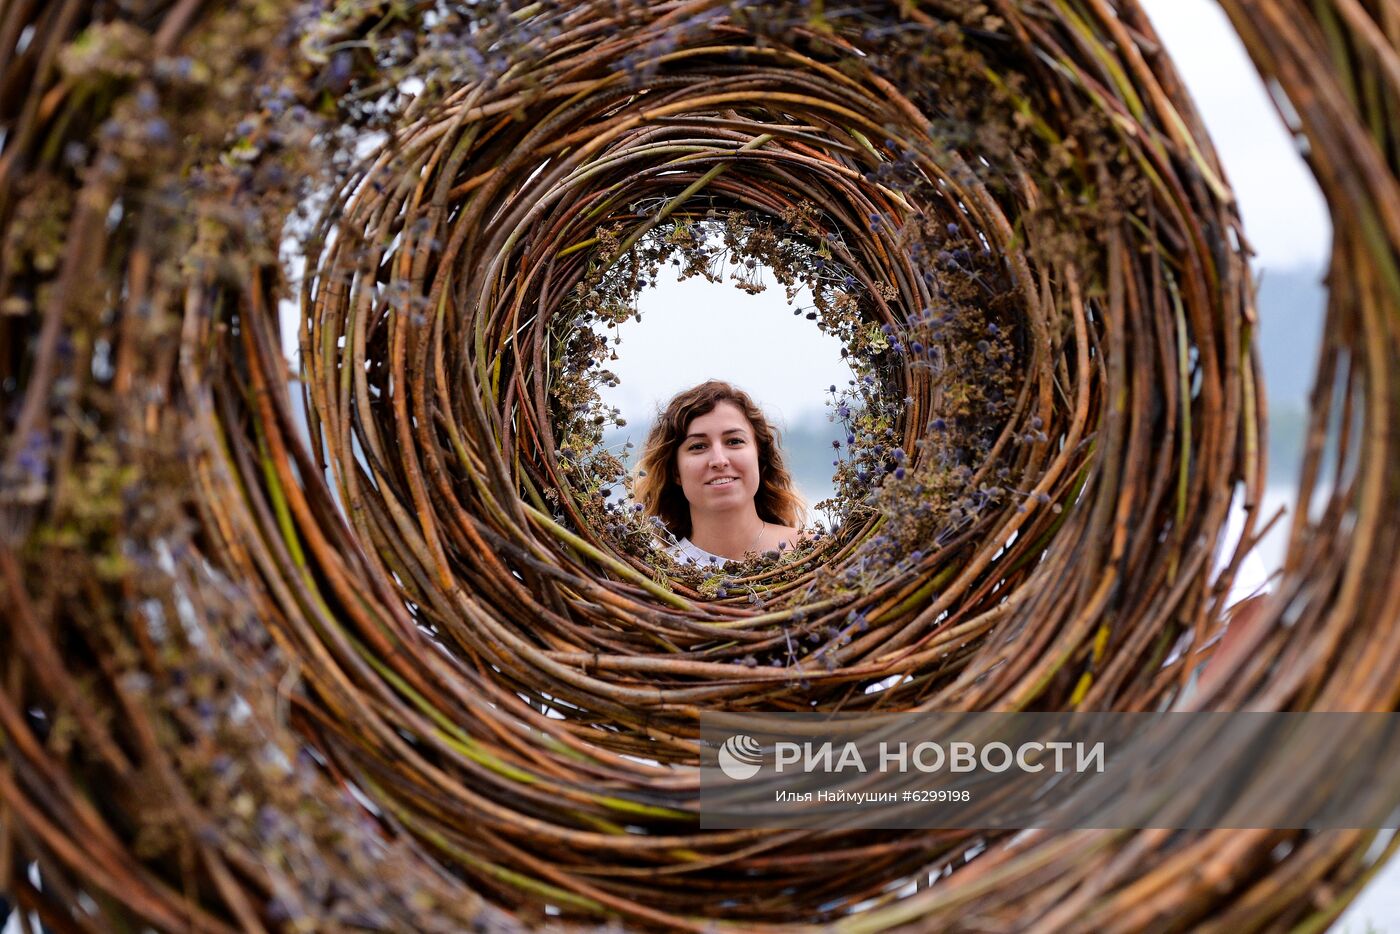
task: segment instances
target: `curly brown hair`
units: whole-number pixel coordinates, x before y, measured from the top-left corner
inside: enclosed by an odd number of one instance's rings
[[[777,432],[748,394],[724,381],[710,380],[676,395],[658,415],[644,447],[635,484],[635,495],[647,515],[658,516],[676,537],[687,537],[691,532],[690,506],[682,490],[677,465],[679,446],[692,420],[707,414],[723,401],[735,405],[751,423],[758,447],[759,487],[755,497],[755,507],[760,518],[773,524],[801,527],[806,519],[806,506],[794,489],[791,477],[784,464]]]

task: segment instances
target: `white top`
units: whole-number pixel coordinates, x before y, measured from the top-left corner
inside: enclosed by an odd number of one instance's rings
[[[716,555],[698,547],[687,538],[682,538],[676,545],[668,548],[670,555],[678,562],[684,564],[719,567],[731,560],[722,556]]]

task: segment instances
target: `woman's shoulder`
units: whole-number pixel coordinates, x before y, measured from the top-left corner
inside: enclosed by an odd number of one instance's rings
[[[704,566],[721,566],[729,560],[721,556],[713,554],[697,546],[687,537],[683,537],[673,545],[669,546],[667,550],[673,559],[682,564],[694,564]]]

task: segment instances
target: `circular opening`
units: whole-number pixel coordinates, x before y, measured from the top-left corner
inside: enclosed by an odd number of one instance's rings
[[[603,406],[620,411],[627,425],[604,432],[605,447],[618,454],[630,471],[656,415],[675,394],[710,379],[722,379],[748,392],[780,430],[787,468],[814,517],[834,526],[834,513],[825,514],[814,508],[834,494],[833,441],[844,441],[846,430],[835,422],[828,386],[845,386],[854,376],[841,341],[805,316],[813,313],[811,291],[805,286],[790,296],[765,264],[751,271],[741,263],[727,263],[720,284],[695,276],[682,280],[676,263],[662,265],[655,286],[640,293],[636,306],[639,317],[594,327],[610,342],[608,369],[618,378],[617,384],[599,387]],[[767,287],[760,293],[738,287],[735,280],[749,281],[749,277]]]
[[[711,207],[677,212],[670,224],[655,226],[638,240],[624,241],[620,228],[600,227],[602,261],[572,287],[559,340],[564,348],[552,382],[556,434],[570,487],[575,522],[601,531],[612,544],[649,566],[666,567],[662,554],[674,548],[677,533],[631,496],[630,455],[644,442],[631,442],[626,431],[637,426],[609,396],[620,389],[618,341],[627,324],[639,321],[642,296],[673,270],[682,278],[734,285],[751,295],[762,294],[765,270],[795,303],[790,314],[836,343],[834,357],[845,364],[820,392],[827,427],[813,426],[823,448],[820,463],[831,465],[829,494],[809,505],[818,508],[817,532],[846,532],[880,523],[889,527],[880,564],[895,564],[926,540],[949,541],[949,531],[932,529],[950,508],[955,527],[1001,498],[996,484],[981,483],[964,498],[956,487],[972,479],[1011,410],[1018,343],[1000,270],[984,238],[964,235],[959,224],[886,218],[892,237],[932,261],[921,273],[927,304],[900,314],[912,298],[863,272],[859,263],[836,262],[833,251],[849,256],[841,227],[804,202],[780,219]],[[779,343],[752,346],[749,352],[779,378],[791,371],[791,357],[772,353]],[[661,364],[681,347],[695,363],[688,340],[672,335],[652,361]],[[752,329],[739,325],[717,345],[752,339]],[[799,552],[767,555],[795,568],[803,566]],[[730,374],[699,371],[705,378]]]

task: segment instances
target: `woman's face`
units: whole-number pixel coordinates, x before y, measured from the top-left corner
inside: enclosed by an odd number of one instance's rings
[[[677,452],[678,472],[683,492],[692,510],[724,510],[751,504],[759,488],[760,477],[758,447],[752,425],[740,409],[732,403],[720,402],[711,411],[691,420]]]

